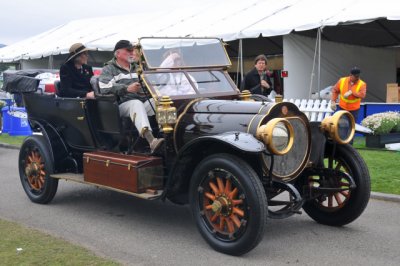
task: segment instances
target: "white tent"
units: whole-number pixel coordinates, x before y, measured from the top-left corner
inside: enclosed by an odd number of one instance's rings
[[[333,41],[372,47],[400,46],[400,3],[395,0],[383,0],[379,1],[367,0],[252,0],[248,1],[236,0],[221,0],[219,1],[200,1],[196,4],[183,2],[180,7],[158,12],[138,13],[129,15],[76,20],[20,42],[0,49],[0,62],[11,62],[35,59],[68,53],[69,46],[75,42],[81,42],[91,48],[101,51],[112,51],[116,42],[121,39],[129,39],[134,41],[141,37],[150,36],[172,37],[195,36],[216,36],[228,41],[243,40],[243,49],[248,51],[254,49],[246,43],[252,38],[280,36],[284,35],[281,49],[284,55],[284,68],[289,69],[289,77],[285,81],[285,97],[308,97],[313,53],[315,46],[315,40],[310,40],[297,34],[315,37],[317,28],[324,28],[322,36]],[[380,76],[373,86],[377,89],[384,89],[384,83],[395,81],[395,71],[396,65],[394,52],[375,48],[361,49],[363,54],[340,51],[346,48],[352,51],[360,51],[357,47],[342,45],[340,49],[333,49],[331,45],[326,46],[326,42],[322,42],[322,63],[331,65],[321,69],[321,74],[324,78],[320,81],[321,86],[330,85],[340,75],[347,74],[349,65],[358,64],[362,69],[367,61],[384,59],[387,63],[380,69],[370,68],[366,73],[372,77]],[[349,55],[345,64],[335,63],[336,53]],[[382,100],[386,97],[374,97],[369,100]],[[357,60],[362,55],[365,60]],[[252,42],[257,46],[260,42]],[[375,95],[382,95],[381,91]],[[330,57],[329,61],[323,58]]]
[[[337,25],[341,23],[363,23],[380,18],[385,18],[389,20],[400,20],[400,4],[395,0],[383,0],[379,1],[367,0],[283,0],[279,1],[269,0],[254,0],[250,1],[228,0],[222,0],[215,3],[207,2],[203,5],[189,6],[193,4],[183,2],[180,7],[170,11],[145,13],[110,17],[76,20],[4,48],[0,49],[0,62],[11,62],[23,59],[32,59],[67,53],[72,42],[81,42],[91,48],[110,52],[118,39],[128,39],[135,40],[140,37],[147,36],[214,36],[221,37],[226,41],[263,36],[273,36],[284,35],[294,31],[301,31],[326,26]]]

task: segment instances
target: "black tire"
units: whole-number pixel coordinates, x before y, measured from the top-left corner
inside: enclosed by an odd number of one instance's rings
[[[234,156],[227,154],[216,154],[205,158],[198,165],[194,171],[190,184],[189,199],[192,213],[199,231],[205,240],[217,251],[228,254],[237,256],[248,252],[257,246],[263,237],[266,224],[267,214],[267,202],[265,192],[261,183],[257,175],[248,163]],[[215,206],[215,210],[208,207]],[[211,183],[215,184],[213,189]]]
[[[326,160],[331,160],[332,165],[331,167],[347,172],[353,179],[357,187],[353,190],[345,191],[342,193],[336,193],[326,194],[327,199],[328,201],[330,196],[330,206],[318,199],[306,202],[303,206],[303,208],[310,217],[319,223],[334,226],[341,226],[350,223],[359,217],[367,206],[370,196],[370,177],[368,169],[364,161],[358,152],[352,147],[352,146],[348,145],[337,145],[334,157],[333,158],[329,158],[332,151],[332,146],[328,146],[325,155]]]
[[[19,172],[22,185],[27,195],[32,202],[43,204],[49,203],[54,197],[57,191],[58,185],[58,180],[50,177],[54,170],[53,167],[53,163],[49,148],[43,136],[35,135],[25,139],[21,147],[19,155]]]

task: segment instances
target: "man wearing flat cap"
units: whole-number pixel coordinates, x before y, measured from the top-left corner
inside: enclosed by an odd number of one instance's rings
[[[353,116],[356,122],[357,120],[361,101],[366,95],[366,83],[360,79],[360,75],[361,71],[358,67],[353,67],[350,71],[350,75],[347,77],[342,77],[336,84],[332,89],[331,106],[332,110],[336,110],[336,101],[340,94],[339,103],[339,107],[344,110],[349,111]]]
[[[106,63],[99,78],[99,89],[102,94],[113,94],[116,96],[119,106],[120,115],[126,117],[130,117],[141,136],[148,141],[152,154],[161,146],[163,139],[161,138],[155,138],[152,133],[148,117],[149,116],[155,115],[153,108],[155,108],[154,101],[148,100],[146,96],[142,93],[142,89],[138,79],[134,62],[138,61],[138,56],[132,43],[127,40],[121,40],[116,43],[114,50],[114,55],[113,59]]]
[[[94,93],[91,85],[90,80],[93,75],[93,71],[91,66],[87,65],[88,57],[88,51],[91,50],[87,48],[81,43],[75,43],[70,47],[69,52],[67,59],[60,69],[60,89],[58,95],[62,97],[81,98],[94,98]]]

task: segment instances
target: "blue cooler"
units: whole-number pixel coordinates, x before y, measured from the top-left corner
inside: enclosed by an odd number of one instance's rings
[[[9,133],[9,132],[11,128],[11,117],[8,111],[10,110],[10,107],[6,106],[1,109],[2,113],[2,120],[3,118],[2,125],[2,130],[1,128],[2,133]]]
[[[7,133],[11,136],[25,136],[32,135],[32,133],[30,125],[27,118],[27,114],[25,108],[23,107],[11,107],[9,112],[8,113],[11,118],[11,125],[10,129]]]

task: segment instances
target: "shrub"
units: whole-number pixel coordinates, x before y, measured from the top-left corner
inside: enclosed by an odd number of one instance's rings
[[[382,113],[379,113],[368,116],[362,121],[362,125],[371,129],[375,135],[384,134],[386,134],[394,131],[396,132],[400,132],[400,113],[398,112],[386,112]]]

